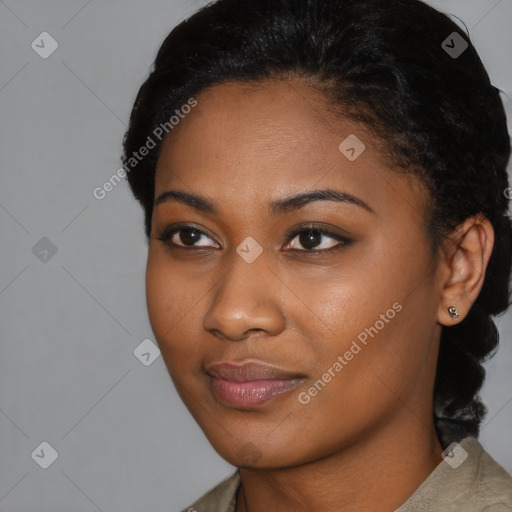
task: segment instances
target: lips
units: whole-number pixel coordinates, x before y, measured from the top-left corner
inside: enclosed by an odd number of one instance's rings
[[[225,363],[213,365],[206,368],[206,372],[209,377],[210,388],[215,398],[223,405],[236,408],[248,409],[261,406],[274,398],[295,388],[305,379],[305,375],[286,371],[266,363],[254,362],[248,362],[243,364]]]
[[[249,362],[243,364],[225,363],[213,365],[207,368],[206,372],[210,375],[217,378],[238,382],[258,381],[269,380],[284,380],[304,377],[303,375],[291,373],[273,366],[269,364],[253,362]]]

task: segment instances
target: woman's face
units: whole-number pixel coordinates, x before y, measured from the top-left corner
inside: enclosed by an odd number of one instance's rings
[[[431,254],[424,225],[425,191],[415,180],[389,170],[382,155],[385,148],[361,124],[333,118],[323,97],[299,81],[250,85],[233,84],[214,86],[196,97],[198,104],[180,123],[164,142],[156,173],[155,204],[147,270],[147,299],[150,321],[165,362],[180,396],[214,447],[227,460],[235,466],[278,467],[298,465],[327,456],[359,442],[386,439],[429,426],[432,415],[432,391],[440,327],[437,321],[441,298],[440,273]]]

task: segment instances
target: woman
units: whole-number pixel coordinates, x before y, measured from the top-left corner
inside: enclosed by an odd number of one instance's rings
[[[448,511],[512,510],[512,477],[484,451],[476,437],[486,409],[477,396],[484,379],[483,361],[497,346],[498,334],[492,317],[508,309],[512,237],[506,190],[510,142],[501,101],[472,45],[451,20],[418,0],[218,0],[175,28],[160,47],[152,72],[139,91],[124,142],[124,164],[133,193],[144,207],[149,248],[146,282],[149,318],[167,367],[180,396],[216,451],[239,470],[187,509],[200,511]]]

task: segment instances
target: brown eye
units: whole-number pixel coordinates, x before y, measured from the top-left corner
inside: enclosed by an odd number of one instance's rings
[[[319,251],[326,251],[348,245],[350,241],[337,235],[317,229],[305,229],[295,233],[295,236],[289,245],[293,250],[297,250],[305,252]],[[300,245],[305,249],[296,249]],[[329,239],[332,241],[321,241],[324,239]]]
[[[322,232],[310,230],[312,231],[303,231],[299,236],[298,234],[300,244],[307,249],[313,249],[317,246],[321,244]]]
[[[167,228],[157,237],[159,239],[170,247],[193,248],[218,247],[218,245],[208,236],[202,231],[192,226],[178,226],[174,225]],[[209,239],[212,243],[207,243]]]
[[[172,238],[173,243],[176,243],[175,235],[179,235],[177,237],[182,244],[187,246],[189,245],[193,245],[201,239],[202,234],[199,230],[191,228],[181,229],[178,231],[176,231]]]

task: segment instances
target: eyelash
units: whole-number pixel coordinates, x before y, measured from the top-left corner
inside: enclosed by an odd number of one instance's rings
[[[319,225],[313,223],[302,227],[290,233],[287,238],[290,244],[298,235],[304,233],[315,232],[333,239],[341,243],[327,249],[289,249],[288,251],[299,253],[318,254],[330,253],[341,249],[348,246],[352,245],[353,240],[348,239],[323,228]],[[170,241],[173,235],[182,231],[190,230],[197,231],[201,237],[205,236],[211,239],[210,237],[195,225],[185,224],[180,225],[171,225],[161,231],[157,237],[157,239],[164,243],[170,250],[178,249],[188,251],[192,250],[206,252],[212,249],[212,247],[194,246],[188,246],[176,244]]]

